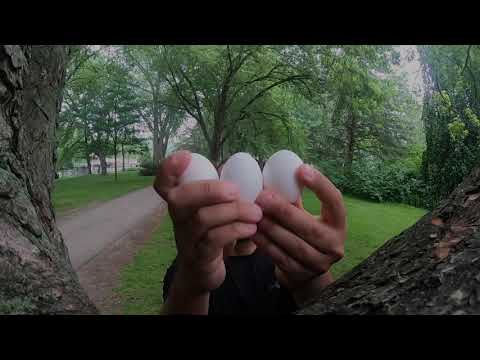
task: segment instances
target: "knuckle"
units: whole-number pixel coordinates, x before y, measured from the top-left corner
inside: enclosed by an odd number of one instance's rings
[[[276,224],[268,219],[264,218],[258,223],[258,227],[264,231],[268,234],[271,234],[275,232],[275,230]]]
[[[245,228],[241,223],[232,223],[231,228],[233,232],[234,233],[236,238],[242,237],[244,234],[246,229]]]
[[[195,222],[201,225],[202,225],[206,224],[208,220],[208,216],[207,211],[205,208],[201,208],[199,209],[198,209],[195,215]]]
[[[340,245],[341,246],[336,246],[331,250],[331,254],[334,260],[334,261],[338,261],[342,259],[344,256],[344,247]]]
[[[207,232],[204,239],[205,245],[207,245],[215,243],[217,241],[218,237],[217,231],[215,231],[215,229],[207,231]]]
[[[279,213],[279,215],[283,218],[289,218],[292,216],[292,212],[291,209],[290,204],[281,204],[278,209]]]
[[[211,182],[204,182],[202,185],[202,192],[206,195],[210,195],[212,194],[214,190]]]
[[[329,269],[329,265],[323,262],[317,262],[316,265],[315,270],[319,273],[326,273]]]
[[[175,204],[176,198],[176,190],[174,189],[172,189],[168,191],[165,196],[166,198],[167,203],[171,204]]]
[[[313,222],[309,222],[307,226],[307,236],[311,239],[317,240],[321,238],[323,234],[317,221],[311,221]]]
[[[295,266],[292,259],[288,256],[286,255],[282,255],[281,260],[281,262],[283,266],[286,271],[291,272],[295,271]]]

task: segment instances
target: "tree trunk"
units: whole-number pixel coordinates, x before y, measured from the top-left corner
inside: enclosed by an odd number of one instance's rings
[[[160,141],[160,130],[159,126],[158,119],[154,119],[153,130],[153,161],[156,167],[157,167],[162,159],[162,149]]]
[[[98,154],[98,155],[100,162],[101,175],[107,175],[107,165],[106,156],[103,154]]]
[[[386,243],[366,260],[326,289],[316,301],[299,312],[301,314],[480,314],[480,168],[476,168],[454,192],[433,211],[422,218],[414,225]]]
[[[115,130],[114,137],[114,176],[116,182],[117,180],[118,175],[117,172],[117,137],[117,133]]]
[[[125,172],[125,158],[124,145],[122,142],[121,146],[122,162],[122,171]]]
[[[87,164],[88,174],[91,175],[92,173],[91,163],[91,159],[89,154],[87,154],[86,157]]]
[[[354,115],[350,114],[349,120],[347,125],[346,144],[345,155],[344,170],[344,174],[348,176],[351,174],[354,154],[355,146],[355,138],[356,124]]]
[[[54,152],[55,125],[61,103],[68,49],[63,46],[16,46],[0,45],[0,285],[0,313],[61,314],[92,314],[98,312],[81,287],[76,274],[72,267],[62,236],[56,225],[51,199],[55,164]]]
[[[91,165],[91,161],[90,152],[88,148],[88,138],[87,125],[85,121],[84,126],[84,135],[85,153],[85,157],[87,162],[88,174],[91,175],[92,173]]]

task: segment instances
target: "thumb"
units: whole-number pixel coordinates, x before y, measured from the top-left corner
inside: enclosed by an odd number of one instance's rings
[[[156,192],[165,200],[167,200],[167,195],[169,191],[173,188],[178,185],[179,179],[188,166],[190,162],[191,158],[191,154],[188,150],[183,150],[174,153],[162,161],[157,171],[157,174],[153,186]]]

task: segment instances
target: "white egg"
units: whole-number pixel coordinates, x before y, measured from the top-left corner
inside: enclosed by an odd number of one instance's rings
[[[293,152],[286,150],[281,150],[272,155],[265,164],[263,171],[264,184],[266,187],[270,187],[275,191],[287,199],[290,203],[294,203],[300,196],[300,188],[295,173],[299,166],[303,165],[303,161]]]
[[[249,153],[240,152],[231,156],[224,165],[221,172],[220,180],[229,181],[235,183],[240,189],[240,198],[246,201],[254,202],[256,198],[263,188],[263,179],[261,170],[257,162]]]
[[[195,181],[206,180],[217,180],[219,179],[217,171],[213,165],[208,159],[201,155],[196,153],[191,153],[191,160],[187,168],[181,176],[179,180],[181,184],[188,183]]]

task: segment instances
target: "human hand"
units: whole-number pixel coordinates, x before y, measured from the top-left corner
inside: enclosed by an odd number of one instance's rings
[[[181,151],[171,155],[161,163],[153,188],[167,201],[170,215],[173,220],[175,239],[178,252],[177,261],[177,268],[174,282],[176,289],[180,289],[182,295],[193,296],[199,296],[217,288],[222,284],[225,278],[225,266],[223,258],[224,248],[233,246],[237,240],[247,238],[256,233],[257,229],[256,223],[262,218],[262,211],[256,204],[240,201],[239,196],[239,189],[234,183],[216,180],[200,181],[179,185],[179,178],[187,168],[191,158],[189,151]]]
[[[307,165],[302,165],[297,171],[296,175],[300,185],[311,189],[322,203],[321,217],[317,218],[305,211],[300,198],[294,205],[275,193],[266,188],[257,198],[256,203],[263,209],[264,217],[258,224],[258,231],[252,239],[260,250],[271,257],[276,266],[275,272],[280,283],[292,292],[298,302],[304,302],[315,295],[324,287],[332,281],[329,270],[332,265],[343,257],[346,234],[346,212],[340,191],[322,174],[317,170]]]

